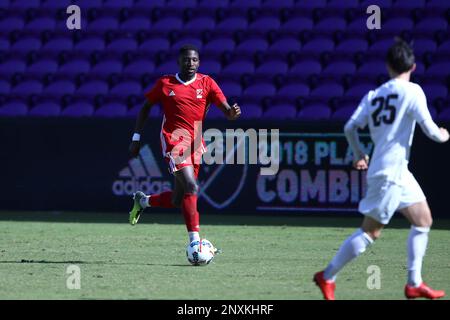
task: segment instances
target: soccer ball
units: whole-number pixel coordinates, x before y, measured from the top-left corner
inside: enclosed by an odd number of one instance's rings
[[[193,241],[187,246],[186,251],[187,258],[190,263],[195,266],[200,266],[209,264],[213,259],[215,255],[215,249],[211,242],[205,239],[201,239],[200,241],[196,240]]]

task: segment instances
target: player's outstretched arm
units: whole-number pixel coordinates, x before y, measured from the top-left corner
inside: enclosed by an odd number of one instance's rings
[[[368,170],[369,156],[362,151],[359,143],[358,128],[355,122],[350,119],[346,124],[344,128],[344,132],[347,140],[352,150],[354,156],[353,167],[358,170]]]
[[[229,102],[224,101],[220,107],[220,108],[224,113],[228,120],[234,120],[240,117],[241,114],[241,110],[238,104],[236,103],[235,103],[231,106],[227,103]]]
[[[423,132],[431,139],[437,142],[443,143],[448,141],[449,139],[449,132],[444,128],[439,128],[431,118],[432,117],[430,117],[425,120],[421,122],[419,122],[419,124]]]
[[[147,118],[150,110],[152,106],[147,100],[145,103],[138,114],[135,126],[134,133],[131,144],[130,143],[129,150],[132,157],[137,157],[139,153],[140,147],[140,136],[142,132]]]

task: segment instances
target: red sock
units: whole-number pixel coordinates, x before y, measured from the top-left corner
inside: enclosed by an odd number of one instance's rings
[[[158,194],[152,194],[150,197],[149,203],[151,207],[153,207],[174,208],[174,207],[171,200],[172,196],[172,191],[168,191]]]
[[[190,193],[186,193],[183,198],[182,203],[182,210],[188,232],[199,232],[199,214],[197,210],[197,195],[195,194]]]

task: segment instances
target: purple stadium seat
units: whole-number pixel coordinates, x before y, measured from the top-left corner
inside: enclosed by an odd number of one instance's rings
[[[357,100],[361,100],[370,90],[375,90],[376,86],[369,83],[360,83],[362,84],[357,84],[350,87],[344,95],[348,98],[353,98]]]
[[[77,96],[93,97],[99,94],[107,95],[105,94],[107,94],[109,90],[108,85],[106,82],[98,80],[92,80],[94,81],[90,81],[83,84],[78,88],[76,92]]]
[[[65,109],[62,110],[61,115],[62,116],[73,117],[77,117],[92,116],[94,113],[94,108],[90,103],[86,102],[79,102],[68,105]]]
[[[74,49],[77,51],[83,52],[87,52],[88,53],[96,50],[101,51],[105,49],[105,43],[103,39],[99,37],[93,37],[82,40],[76,44]]]
[[[143,103],[135,106],[128,110],[126,116],[135,118],[138,114],[142,108],[143,104]],[[161,114],[160,107],[159,105],[153,105],[150,110],[149,115],[150,118],[161,118]]]
[[[408,9],[419,8],[423,8],[425,5],[425,0],[396,0],[395,5],[395,7]]]
[[[212,17],[207,17],[203,16],[201,17],[195,18],[186,23],[183,28],[186,32],[192,35],[197,35],[207,30],[213,30],[215,27],[216,23],[214,18]]]
[[[151,20],[145,17],[134,17],[127,20],[126,20],[120,24],[120,29],[125,31],[134,32],[141,30],[149,30],[151,27]]]
[[[123,68],[121,62],[117,60],[105,60],[107,61],[102,61],[97,64],[92,68],[91,73],[103,76],[115,73],[119,74],[121,73]]]
[[[175,17],[167,17],[161,19],[154,23],[150,31],[154,32],[156,34],[160,35],[164,35],[168,33],[169,31],[174,30],[182,30],[183,26],[183,22],[181,18]]]
[[[446,40],[448,41],[444,41],[437,49],[437,52],[444,55],[450,54],[450,40]]]
[[[26,66],[25,62],[23,60],[19,60],[13,59],[15,60],[7,60],[0,64],[0,76],[3,77],[8,77],[16,73],[21,73],[25,72]]]
[[[281,54],[286,54],[290,52],[300,52],[301,48],[301,44],[296,38],[290,37],[288,38],[284,38],[277,40],[269,47],[268,51],[271,52]]]
[[[214,9],[221,8],[227,8],[229,5],[231,1],[229,0],[218,0],[212,1],[204,0],[200,0],[198,4],[198,8],[204,9],[205,8],[210,8]]]
[[[236,47],[235,51],[238,56],[242,54],[245,54],[250,55],[258,51],[263,51],[263,52],[267,50],[269,45],[267,41],[261,38],[255,38],[251,39],[248,39],[243,41]]]
[[[31,65],[27,68],[27,74],[34,74],[41,75],[49,73],[53,73],[57,72],[58,68],[58,64],[56,61],[52,60],[40,60]]]
[[[278,10],[284,8],[293,8],[295,4],[295,1],[293,0],[278,0],[276,1],[264,1],[262,4],[262,8],[269,9]]]
[[[314,26],[313,30],[316,32],[322,33],[331,34],[338,30],[345,30],[347,24],[344,18],[336,17],[330,17],[322,20]]]
[[[113,102],[112,103],[106,104],[102,106],[97,110],[95,111],[94,115],[100,117],[109,117],[126,116],[127,112],[127,107],[121,103]]]
[[[255,74],[261,76],[270,76],[278,74],[283,74],[287,73],[288,69],[288,65],[285,61],[281,60],[266,60],[268,61],[264,61],[255,71]]]
[[[28,114],[31,116],[46,117],[55,116],[59,116],[61,112],[61,108],[60,105],[54,102],[45,102],[38,104],[31,109]]]
[[[448,1],[444,0],[430,0],[426,3],[426,7],[428,8],[435,9],[447,9],[448,7]]]
[[[14,30],[22,30],[24,26],[24,21],[22,18],[18,17],[9,17],[0,21],[0,30],[6,34]]]
[[[310,105],[306,106],[299,111],[297,115],[297,118],[301,120],[310,121],[323,120],[327,120],[329,119],[331,115],[331,111],[329,107],[327,105],[323,104],[308,104]]]
[[[140,76],[145,73],[153,73],[153,72],[155,68],[154,62],[151,60],[138,60],[132,62],[125,67],[122,74],[126,74],[134,76]]]
[[[197,47],[200,51],[201,52],[202,47],[202,43],[201,39],[197,38],[187,37],[179,39],[170,47],[176,52],[178,52],[178,51],[183,45],[187,44],[191,44]]]
[[[187,8],[195,8],[197,5],[197,1],[195,0],[168,0],[165,6],[166,7],[170,9],[183,10]]]
[[[337,9],[357,8],[359,7],[359,0],[344,0],[346,1],[338,0],[330,0],[327,4],[326,8]]]
[[[205,55],[210,54],[219,54],[225,51],[233,51],[235,48],[235,42],[230,38],[216,38],[205,44],[202,51]]]
[[[450,108],[446,108],[444,109],[439,113],[438,120],[443,121],[450,121]],[[0,113],[1,115],[1,110]]]
[[[263,118],[270,119],[294,119],[296,116],[297,111],[295,106],[293,105],[287,104],[283,104],[281,105],[271,105],[264,113]]]
[[[45,0],[41,5],[42,8],[57,9],[65,9],[72,4],[72,1],[70,0]]]
[[[300,83],[291,83],[280,88],[276,95],[277,102],[278,101],[291,102],[295,101],[296,98],[301,97],[306,97],[308,96],[310,91],[308,86],[306,84]]]
[[[341,76],[347,74],[352,74],[356,71],[356,67],[354,63],[350,61],[340,61],[336,62],[330,63],[327,67],[326,66],[322,72],[323,75],[332,76]]]
[[[268,96],[272,96],[275,95],[276,90],[275,86],[269,83],[260,83],[256,84],[253,84],[244,90],[243,95],[249,98],[260,98]]]
[[[72,38],[56,38],[55,39],[51,39],[46,43],[43,46],[41,50],[44,51],[58,52],[66,50],[67,51],[71,51],[73,48]]]
[[[168,39],[164,38],[153,38],[143,42],[139,47],[139,50],[147,51],[148,52],[155,53],[159,51],[168,51],[170,48],[170,42]]]
[[[333,113],[331,117],[333,120],[342,121],[347,121],[351,116],[355,110],[356,107],[354,106],[346,106],[341,108],[340,108]]]
[[[369,51],[370,52],[373,54],[380,54],[384,56],[387,52],[390,47],[394,44],[394,40],[392,39],[382,39],[384,40],[380,40],[374,43],[370,46]]]
[[[110,17],[103,17],[92,21],[89,23],[86,29],[89,31],[100,32],[104,32],[108,30],[115,30],[119,29],[119,24],[117,19]]]
[[[263,114],[262,109],[260,105],[254,104],[249,103],[241,106],[241,112],[242,110],[241,117],[243,119],[261,119]]]
[[[436,83],[433,84],[429,83],[431,84],[426,84],[422,86],[422,87],[429,102],[430,103],[432,103],[436,98],[440,98],[444,99],[447,97],[448,91],[445,85],[444,84]]]
[[[221,70],[221,63],[216,60],[202,60],[200,63],[199,72],[206,74],[219,74]]]
[[[382,29],[381,29],[385,34],[386,32],[390,33],[397,34],[396,35],[400,33],[400,31],[407,30],[412,30],[414,26],[414,24],[412,20],[408,18],[397,18],[389,19],[389,20],[382,24]]]
[[[0,39],[0,51],[8,51],[10,47],[10,45],[9,40],[5,39]]]
[[[0,80],[0,94],[8,95],[10,93],[11,87],[10,83],[8,81]]]
[[[448,24],[446,20],[442,18],[436,17],[432,17],[434,18],[427,18],[422,20],[418,23],[415,26],[415,33],[418,34],[427,32],[429,33],[433,33],[438,30],[447,30]]]
[[[334,47],[334,41],[328,38],[318,38],[310,41],[305,44],[302,49],[303,52],[308,52],[316,54],[319,53],[327,51],[333,51]]]
[[[369,61],[365,63],[364,63],[357,71],[359,75],[365,75],[370,77],[371,76],[382,74],[387,74],[386,66],[385,62],[381,61]]]
[[[292,33],[296,34],[300,32],[305,30],[309,30],[313,29],[313,23],[312,19],[304,17],[297,17],[287,20],[280,28],[281,32],[288,33]]]
[[[262,0],[248,0],[244,1],[234,1],[230,3],[229,7],[232,8],[244,9],[253,8],[259,8],[261,5]]]
[[[241,95],[242,94],[242,90],[241,85],[237,82],[227,81],[223,81],[225,82],[219,83],[219,85],[226,97],[234,96],[236,97]]]
[[[48,17],[44,17],[42,18],[38,18],[34,20],[33,20],[26,24],[25,29],[31,31],[36,32],[40,32],[46,30],[51,30],[55,29],[56,25],[55,19],[53,19]]]
[[[0,116],[24,116],[26,115],[28,111],[28,107],[27,106],[24,102],[16,101],[11,101],[13,102],[9,102],[2,106],[0,106]]]
[[[376,4],[377,5],[382,9],[386,8],[386,9],[391,7],[393,1],[391,0],[377,0],[376,3],[372,0],[365,0],[360,4],[360,8],[367,8],[371,5]]]
[[[349,34],[362,35],[366,33],[368,31],[367,26],[367,18],[365,17],[363,18],[358,18],[349,23],[346,28],[346,32]]]
[[[133,81],[125,81],[127,82],[122,82],[111,88],[110,93],[112,95],[124,96],[131,95],[143,95],[142,88],[139,82]]]
[[[218,24],[216,26],[216,31],[217,31],[222,34],[226,34],[230,35],[234,33],[235,31],[240,30],[246,30],[248,25],[247,19],[243,17],[228,17],[223,20]]]
[[[30,81],[25,81],[18,84],[14,87],[11,90],[11,94],[14,95],[18,95],[25,96],[33,94],[41,94],[43,86],[41,82],[33,80],[28,80]]]
[[[326,7],[327,3],[327,0],[317,0],[313,1],[298,1],[295,5],[297,8],[302,9],[307,9],[322,8]]]
[[[16,0],[10,3],[10,8],[13,9],[19,9],[38,8],[40,5],[40,0]]]
[[[26,52],[35,50],[36,51],[40,49],[41,47],[41,43],[40,39],[36,38],[24,38],[26,39],[21,39],[14,43],[12,45],[10,49],[12,51],[22,52]]]
[[[121,39],[117,39],[111,42],[106,48],[107,51],[109,51],[117,53],[123,53],[127,51],[133,51],[137,49],[137,41],[132,38],[123,38]]]
[[[146,10],[153,9],[158,7],[161,8],[165,6],[166,0],[154,0],[150,1],[146,0],[138,0],[134,5],[135,8],[139,10]]]
[[[430,39],[419,39],[414,41],[413,47],[415,56],[419,57],[426,52],[429,52],[434,53],[437,48],[437,46],[434,40]]]
[[[220,109],[215,105],[211,105],[207,112],[206,117],[208,119],[221,119],[221,118],[225,119],[225,115],[223,113],[221,109]]]
[[[88,73],[90,70],[90,65],[88,61],[79,59],[81,60],[78,60],[70,61],[59,67],[58,73],[65,74],[70,76],[75,75],[81,73]]]
[[[70,81],[57,81],[50,84],[46,87],[44,88],[43,93],[44,95],[55,96],[62,96],[67,94],[72,95],[75,91],[75,84]]]
[[[134,0],[105,0],[102,7],[116,9],[123,8],[127,7],[128,8],[132,7],[134,3]]]
[[[348,39],[343,41],[337,45],[336,49],[336,52],[349,54],[349,55],[353,54],[357,52],[363,52],[367,51],[368,47],[368,45],[367,41],[361,38],[351,38],[353,39]]]
[[[253,22],[248,26],[247,30],[248,30],[254,33],[258,33],[263,34],[269,31],[279,29],[281,24],[278,18],[274,17],[265,17],[258,19]]]
[[[101,8],[103,4],[103,0],[77,0],[76,4],[81,8],[85,9],[96,8]]]
[[[342,86],[340,84],[334,83],[322,83],[310,92],[310,97],[322,99],[328,99],[334,97],[338,97],[342,96],[344,91]]]
[[[450,68],[450,62],[437,62],[439,63],[432,64],[426,71],[426,75],[429,76],[435,76],[443,78],[448,76]]]
[[[306,77],[313,74],[318,74],[321,72],[322,68],[320,62],[319,62],[315,60],[304,60],[302,61],[297,63],[293,66],[291,68],[289,71],[290,74],[297,74]]]
[[[223,68],[222,73],[224,75],[239,75],[239,76],[246,73],[252,74],[253,73],[255,69],[252,61],[246,60],[239,60],[231,63]]]
[[[171,60],[161,64],[156,67],[154,72],[157,74],[161,75],[170,74],[174,74],[178,72],[179,71],[179,67],[176,61]]]

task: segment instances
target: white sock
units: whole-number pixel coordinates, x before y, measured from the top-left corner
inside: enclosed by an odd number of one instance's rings
[[[368,234],[364,233],[362,229],[358,229],[358,230],[345,240],[337,253],[327,267],[324,272],[324,276],[325,280],[334,281],[336,280],[337,273],[348,263],[355,258],[364,252],[366,249],[373,241]]]
[[[425,254],[427,247],[428,240],[428,236],[430,229],[429,227],[423,227],[411,226],[411,228],[408,239],[407,243],[408,257],[408,284],[412,286],[417,287],[422,283],[422,278],[421,273],[423,258]]]
[[[140,205],[144,208],[150,207],[150,195],[148,196],[142,197],[140,200]]]
[[[193,241],[200,241],[200,239],[199,232],[188,232],[189,238],[189,243],[191,243]]]

